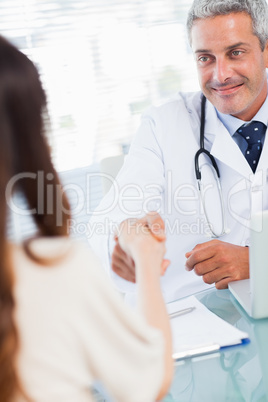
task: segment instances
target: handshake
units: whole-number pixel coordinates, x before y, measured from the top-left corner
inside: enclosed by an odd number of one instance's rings
[[[164,258],[166,251],[165,245],[166,241],[164,222],[158,213],[154,212],[150,212],[141,219],[127,219],[121,223],[118,232],[115,236],[116,245],[115,245],[112,256],[112,270],[121,277],[131,282],[136,282],[136,265],[141,260],[149,262],[148,266],[153,263],[161,268],[158,272],[159,275],[164,275],[170,263],[170,261]]]
[[[115,237],[116,244],[112,254],[112,268],[115,273],[124,279],[131,282],[136,282],[136,261],[142,258],[151,263],[156,263],[160,266],[159,275],[164,275],[170,263],[170,260],[164,258],[166,251],[165,245],[166,241],[165,225],[163,220],[157,212],[150,212],[140,219],[128,219],[122,222]],[[189,271],[194,271],[196,275],[202,276],[204,282],[208,284],[215,284],[217,289],[223,289],[227,288],[229,282],[249,278],[249,251],[248,247],[244,247],[217,240],[212,240],[201,244],[194,245],[193,249],[185,254],[185,269]]]

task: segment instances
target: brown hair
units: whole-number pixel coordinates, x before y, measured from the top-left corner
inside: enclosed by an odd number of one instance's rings
[[[16,175],[20,174],[20,180],[16,181],[16,186],[25,197],[29,206],[34,212],[33,217],[35,221],[40,235],[50,236],[67,235],[68,230],[67,226],[70,208],[67,199],[63,193],[58,176],[51,161],[47,142],[44,133],[44,114],[46,110],[46,97],[40,81],[38,71],[32,62],[21,52],[0,35],[0,159],[1,163],[0,176],[0,315],[0,402],[11,401],[16,394],[21,391],[18,377],[16,371],[16,357],[18,349],[19,340],[13,316],[15,305],[13,290],[14,279],[8,253],[8,247],[6,237],[7,204],[6,189],[9,182]],[[38,175],[41,171],[44,182],[42,188],[42,207],[40,210],[40,189],[38,183]],[[50,193],[48,197],[48,181],[50,185]],[[51,184],[55,191],[51,194]]]

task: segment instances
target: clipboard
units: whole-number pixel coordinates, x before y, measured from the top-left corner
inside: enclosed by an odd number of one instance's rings
[[[172,333],[173,349],[173,359],[176,360],[189,358],[200,355],[216,352],[227,347],[245,344],[250,341],[247,333],[242,331],[225,321],[209,310],[193,296],[167,304],[168,313],[173,313],[181,310],[188,309],[192,310],[188,314],[184,314],[170,319]]]

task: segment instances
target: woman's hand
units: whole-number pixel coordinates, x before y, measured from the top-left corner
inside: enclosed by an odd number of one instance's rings
[[[121,223],[118,233],[115,238],[117,244],[126,255],[124,256],[133,260],[133,267],[135,270],[135,265],[140,261],[147,262],[156,266],[160,266],[160,275],[164,274],[169,264],[169,260],[163,259],[166,251],[165,244],[166,237],[162,225],[156,222],[152,225],[151,221],[148,222],[148,216],[141,219],[127,219]],[[150,214],[150,219],[158,218],[159,214]]]

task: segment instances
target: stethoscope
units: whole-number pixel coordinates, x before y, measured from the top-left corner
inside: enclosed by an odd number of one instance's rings
[[[205,120],[205,115],[206,97],[202,94],[201,107],[200,135],[200,149],[196,152],[195,157],[195,171],[198,188],[203,209],[204,213],[212,238],[217,238],[225,235],[231,232],[228,228],[227,229],[225,211],[223,199],[222,189],[220,181],[220,173],[215,159],[208,150],[205,149],[204,142]],[[204,153],[210,160],[213,170],[219,193],[220,202],[221,208],[221,218],[222,220],[221,225],[222,229],[219,234],[215,232],[211,223],[210,223],[207,211],[205,204],[205,195],[203,189],[201,178],[201,171],[199,167],[199,156]]]

